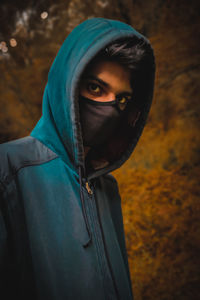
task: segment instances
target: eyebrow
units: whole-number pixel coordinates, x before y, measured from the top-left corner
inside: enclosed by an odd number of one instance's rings
[[[99,82],[99,83],[107,88],[108,88],[112,87],[106,82],[96,76],[92,75],[89,75],[85,78],[87,79],[91,79],[96,81]],[[131,96],[134,94],[128,91],[124,91],[118,94],[120,95],[124,94],[123,95]]]

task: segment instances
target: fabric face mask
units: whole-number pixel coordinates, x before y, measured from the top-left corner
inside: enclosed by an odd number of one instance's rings
[[[119,108],[117,104],[117,100],[104,102],[96,101],[85,97],[80,95],[79,97],[80,101],[79,103],[80,107],[80,117],[82,129],[83,138],[83,142],[84,146],[92,147],[101,145],[107,141],[111,137],[113,133],[120,121],[123,113]]]

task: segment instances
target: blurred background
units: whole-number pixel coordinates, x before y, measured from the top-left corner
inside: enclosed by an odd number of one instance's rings
[[[147,124],[137,146],[130,159],[119,169],[112,173],[118,181],[121,196],[127,247],[133,289],[135,300],[195,300],[200,299],[200,142],[200,101],[199,97],[200,67],[200,2],[195,0],[164,0],[70,0],[29,0],[25,1],[15,0],[1,0],[0,9],[0,143],[28,135],[41,115],[42,97],[49,69],[63,41],[74,27],[87,18],[96,17],[104,17],[123,21],[131,25],[150,40],[155,53],[157,70],[153,103]]]

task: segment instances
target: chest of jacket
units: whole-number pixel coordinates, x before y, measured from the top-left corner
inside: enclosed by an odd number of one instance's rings
[[[82,188],[86,212],[92,237],[91,243],[86,247],[82,246],[88,238],[86,227],[83,216],[82,205],[80,198],[80,185],[74,173],[65,165],[61,159],[57,158],[47,163],[24,168],[19,171],[16,177],[8,187],[6,192],[8,217],[16,251],[16,262],[19,273],[19,285],[24,284],[34,287],[38,299],[113,299],[131,299],[130,283],[124,239],[123,225],[120,198],[116,188],[116,184],[111,175],[105,176],[92,180],[90,184],[92,194],[88,192],[84,184]]]

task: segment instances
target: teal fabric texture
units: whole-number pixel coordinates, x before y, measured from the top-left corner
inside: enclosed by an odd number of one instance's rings
[[[148,39],[138,32],[132,27],[120,21],[101,18],[91,18],[78,25],[68,36],[61,47],[50,69],[43,96],[42,116],[29,136],[0,145],[0,191],[1,199],[0,206],[0,286],[5,296],[1,299],[10,299],[17,295],[20,299],[77,300],[132,300],[133,296],[126,247],[120,196],[117,182],[110,172],[120,167],[131,155],[141,135],[147,120],[153,97],[155,66],[153,50]],[[106,166],[88,171],[85,163],[79,111],[79,82],[82,74],[87,65],[96,54],[108,44],[118,39],[135,36],[149,46],[150,55],[152,59],[145,72],[146,76],[137,93],[137,102],[141,112],[140,117],[135,127],[130,129],[124,120],[122,128],[127,131],[126,146],[121,152],[116,148],[116,153],[111,155],[108,148],[100,154],[109,159]],[[117,139],[113,139],[112,143],[122,140],[124,134],[118,134]]]

